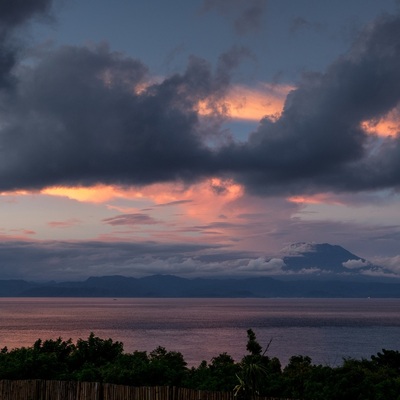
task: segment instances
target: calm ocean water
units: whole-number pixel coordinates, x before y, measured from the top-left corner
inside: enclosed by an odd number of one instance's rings
[[[110,338],[123,342],[125,351],[144,350],[150,351],[160,345],[171,351],[180,351],[189,365],[198,365],[203,359],[208,361],[222,352],[228,352],[237,362],[246,352],[246,329],[251,328],[255,331],[258,341],[265,347],[272,338],[268,354],[279,358],[284,366],[292,355],[309,355],[315,363],[334,365],[341,363],[343,357],[368,358],[382,349],[400,350],[400,299],[141,299],[19,298],[1,298],[0,303],[0,347],[12,348],[32,345],[36,339],[62,338],[69,339],[87,338],[91,331],[101,338]]]

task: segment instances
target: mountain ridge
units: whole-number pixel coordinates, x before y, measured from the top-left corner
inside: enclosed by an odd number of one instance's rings
[[[143,297],[212,298],[225,297],[229,298],[254,297],[350,297],[400,297],[400,280],[393,278],[389,281],[390,273],[382,267],[374,265],[369,261],[354,254],[340,246],[327,243],[315,243],[297,242],[288,246],[281,251],[282,270],[269,275],[267,270],[245,271],[247,275],[235,276],[208,276],[189,278],[166,274],[150,275],[142,277],[129,277],[118,275],[92,276],[83,281],[43,282],[31,282],[19,279],[11,280],[0,280],[0,297]]]
[[[310,271],[317,273],[346,274],[350,276],[358,276],[363,274],[368,275],[391,274],[388,270],[352,253],[346,249],[339,245],[334,245],[327,243],[316,243],[299,242],[291,244],[280,251],[284,265],[282,270],[286,272],[303,272]]]
[[[0,280],[0,297],[104,297],[183,298],[272,298],[278,297],[287,298],[303,297],[308,298],[363,298],[367,297],[388,298],[400,298],[400,282],[393,283],[368,281],[362,282],[335,280],[320,281],[311,279],[303,280],[285,281],[269,277],[258,277],[234,279],[230,278],[183,278],[172,275],[153,275],[141,278],[137,278],[118,276],[119,285],[115,285],[116,276],[91,277],[84,281],[39,283],[23,281]],[[166,280],[173,284],[165,285]]]

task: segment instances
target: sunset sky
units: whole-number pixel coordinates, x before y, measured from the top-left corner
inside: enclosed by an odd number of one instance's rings
[[[400,278],[400,0],[351,0],[336,2],[308,0],[78,0],[15,0],[0,2],[0,279],[83,279],[89,276],[118,274],[129,276],[169,273],[187,277],[204,276],[272,275],[280,273],[282,249],[292,242],[334,243],[391,271]]]

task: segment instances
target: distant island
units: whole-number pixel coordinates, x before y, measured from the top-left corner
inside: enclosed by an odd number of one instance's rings
[[[169,275],[153,275],[148,277],[138,278],[118,276],[91,277],[83,281],[37,283],[20,280],[0,280],[0,297],[104,297],[191,298],[272,298],[276,297],[287,298],[369,298],[400,298],[400,282],[357,281],[333,279],[325,280],[309,279],[285,280],[268,277],[242,278],[198,278],[190,279]]]

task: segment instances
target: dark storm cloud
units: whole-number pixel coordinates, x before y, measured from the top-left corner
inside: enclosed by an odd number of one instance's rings
[[[263,119],[248,140],[240,143],[222,133],[217,124],[203,124],[206,119],[197,112],[199,102],[208,100],[211,110],[229,90],[232,71],[244,57],[251,56],[245,48],[234,47],[222,55],[214,69],[204,60],[191,56],[185,71],[148,86],[147,68],[142,62],[109,50],[105,45],[91,48],[67,46],[41,53],[27,65],[20,64],[14,70],[15,87],[0,93],[0,190],[35,189],[57,185],[123,184],[127,185],[182,181],[190,183],[203,178],[217,175],[243,183],[248,189],[259,194],[313,192],[324,190],[353,191],[400,187],[400,137],[382,139],[367,135],[360,127],[361,121],[380,118],[400,103],[400,16],[387,16],[382,17],[365,29],[347,54],[332,63],[325,73],[308,75],[287,98],[283,113],[278,120]],[[43,2],[36,10],[43,11],[49,3]],[[9,21],[25,21],[21,16],[14,16]],[[228,2],[212,2],[222,7]]]
[[[0,22],[2,25],[2,29],[5,25],[5,28],[14,27],[24,22],[34,16],[38,14],[44,13],[48,12],[51,4],[53,0],[32,0],[28,1],[24,0],[13,0],[11,1],[4,1],[0,3]]]
[[[2,156],[0,163],[0,184],[2,189],[25,187],[37,188],[54,184],[92,184],[98,182],[121,183],[146,183],[182,179],[190,181],[205,173],[204,163],[211,155],[202,142],[198,130],[198,114],[193,110],[199,101],[224,89],[225,79],[220,73],[214,76],[205,61],[192,58],[184,74],[172,76],[161,83],[152,85],[140,94],[135,94],[146,75],[146,67],[140,62],[109,51],[106,46],[93,49],[72,47],[64,47],[43,56],[34,67],[25,67],[20,71],[18,90],[4,96],[0,145]]]
[[[276,122],[265,118],[246,143],[239,145],[233,144],[221,152],[221,160],[236,160],[237,175],[242,182],[258,193],[275,191],[302,192],[335,189],[352,191],[394,186],[398,187],[400,182],[400,156],[399,138],[379,139],[366,134],[360,126],[363,121],[382,117],[400,102],[400,16],[385,16],[366,29],[348,53],[332,64],[324,74],[309,74],[297,88],[288,95],[282,115]]]
[[[10,73],[16,62],[18,54],[19,47],[12,38],[15,29],[27,22],[33,17],[41,14],[45,14],[49,11],[52,0],[18,0],[6,1],[7,0],[0,2],[0,88],[10,86],[12,79]]]
[[[247,1],[239,0],[203,0],[203,11],[215,10],[221,14],[229,17],[233,16],[233,25],[236,33],[243,35],[252,32],[257,31],[261,25],[267,5],[267,0],[245,0]]]

